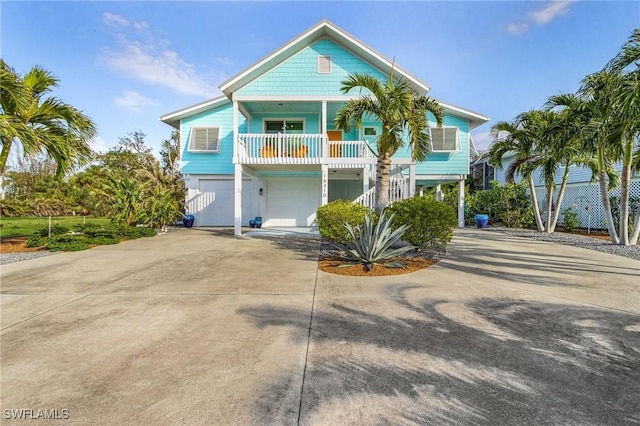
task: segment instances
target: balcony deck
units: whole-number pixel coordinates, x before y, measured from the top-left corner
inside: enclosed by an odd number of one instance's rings
[[[237,163],[244,164],[341,164],[350,165],[375,163],[376,158],[365,141],[329,141],[326,135],[322,134],[238,134]]]

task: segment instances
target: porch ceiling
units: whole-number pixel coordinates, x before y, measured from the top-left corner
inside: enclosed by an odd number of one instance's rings
[[[321,114],[322,110],[322,106],[321,102],[296,102],[288,101],[278,102],[252,101],[246,102],[246,101],[241,104],[250,114],[261,114],[265,113],[272,114],[276,114],[280,113],[285,114],[297,113],[302,114]],[[331,118],[335,116],[337,112],[344,104],[344,102],[327,102],[327,116]]]

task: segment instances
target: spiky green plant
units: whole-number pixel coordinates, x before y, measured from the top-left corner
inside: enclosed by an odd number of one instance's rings
[[[374,264],[379,264],[386,267],[395,268],[404,267],[404,262],[391,260],[395,257],[405,253],[415,248],[413,245],[391,248],[402,236],[409,226],[405,225],[398,228],[394,231],[392,226],[393,215],[387,217],[384,211],[381,215],[376,225],[373,212],[369,212],[365,217],[364,227],[356,226],[354,227],[348,224],[344,225],[350,237],[351,242],[345,245],[333,243],[334,246],[345,253],[343,259],[347,262],[340,266],[351,266],[359,264],[363,264],[368,271],[372,270]]]

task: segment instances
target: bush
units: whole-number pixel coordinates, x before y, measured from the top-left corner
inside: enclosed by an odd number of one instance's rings
[[[480,191],[468,196],[466,203],[467,208],[465,216],[467,223],[474,223],[474,218],[476,214],[488,214],[490,218],[490,223],[501,222],[505,227],[516,228],[521,228],[532,227],[534,223],[533,209],[525,182],[517,184],[511,183],[504,185],[497,181],[492,181],[492,189],[488,190]]]
[[[571,208],[567,208],[562,210],[563,223],[563,227],[565,231],[570,232],[574,231],[575,229],[579,227],[579,221],[577,212]]]
[[[429,196],[425,197],[416,196],[412,198],[396,202],[386,209],[387,212],[394,215],[395,228],[405,225],[409,226],[402,239],[420,248],[434,245],[444,247],[453,239],[453,230],[457,225],[457,216],[455,210],[450,206]]]
[[[347,244],[350,240],[350,236],[344,225],[347,224],[353,227],[363,225],[365,221],[365,216],[369,213],[370,209],[364,206],[344,200],[336,200],[318,208],[316,219],[319,228],[319,232],[322,237],[339,244]]]
[[[114,225],[104,226],[97,224],[78,224],[73,227],[74,233],[69,232],[69,228],[57,227],[55,234],[52,226],[52,236],[48,238],[48,227],[39,230],[30,236],[26,244],[27,247],[42,247],[49,250],[58,251],[78,251],[87,249],[94,245],[106,245],[117,244],[123,239],[135,239],[143,237],[155,236],[156,232],[153,228],[139,227],[127,227]]]

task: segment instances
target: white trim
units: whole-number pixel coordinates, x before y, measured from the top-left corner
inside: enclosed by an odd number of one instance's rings
[[[324,101],[333,102],[331,101],[343,102],[360,98],[360,95],[285,95],[287,96],[279,95],[238,95],[234,94],[231,99],[244,102],[248,101],[259,102],[263,101],[280,102],[286,102],[290,101],[297,102],[305,102]]]
[[[416,180],[425,180],[446,181],[450,181],[454,180],[457,181],[462,179],[466,179],[466,175],[462,174],[454,174],[448,175],[442,174],[434,175],[416,175]]]
[[[292,54],[311,44],[323,36],[327,36],[345,45],[346,49],[352,51],[356,56],[360,56],[367,60],[372,59],[379,64],[370,63],[383,71],[386,71],[380,68],[393,68],[394,72],[401,77],[405,78],[426,93],[431,89],[428,85],[384,57],[361,41],[350,35],[327,20],[323,20],[263,58],[237,75],[222,83],[219,87],[227,96],[231,95],[228,90],[258,69],[283,56],[278,62],[282,62],[284,57],[289,58],[287,50],[293,50]],[[296,47],[300,44],[300,49]]]
[[[460,129],[456,126],[442,126],[440,127],[429,127],[429,132],[431,148],[431,153],[449,153],[460,152],[462,151],[460,139]],[[447,129],[455,129],[455,149],[434,149],[434,138],[432,132],[435,130],[443,130],[442,138],[443,136],[443,147],[446,140],[445,134]]]
[[[159,119],[167,124],[177,128],[181,119],[218,107],[231,102],[225,96],[221,96],[197,104],[186,107],[182,109],[171,112],[160,117]]]
[[[236,164],[234,167],[234,235],[239,237],[242,233],[242,192],[243,174],[243,170],[242,165]]]
[[[194,153],[221,153],[221,136],[222,130],[221,126],[216,125],[208,126],[203,126],[192,126],[189,131],[189,143],[187,147],[187,151]],[[217,129],[218,131],[217,138],[215,142],[217,144],[217,148],[214,150],[206,150],[192,149],[191,146],[195,139],[195,130],[210,130],[212,129]],[[209,144],[208,139],[208,131],[207,134],[207,145]]]

